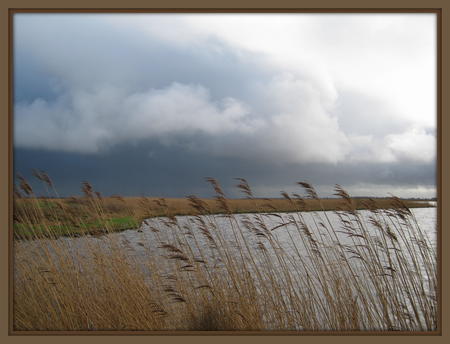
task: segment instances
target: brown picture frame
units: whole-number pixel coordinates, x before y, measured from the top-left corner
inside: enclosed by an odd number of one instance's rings
[[[11,210],[12,202],[12,164],[13,160],[11,135],[12,131],[12,100],[11,93],[13,80],[11,71],[12,55],[12,24],[11,17],[13,13],[26,12],[146,12],[168,12],[189,13],[202,12],[215,13],[220,12],[237,13],[248,12],[267,13],[282,12],[361,13],[420,13],[427,12],[436,13],[438,17],[438,76],[437,81],[438,85],[438,156],[437,167],[438,211],[439,228],[438,243],[441,283],[442,287],[440,291],[440,322],[438,331],[432,333],[428,332],[399,332],[395,333],[369,332],[330,332],[300,333],[292,331],[282,331],[271,333],[264,332],[264,336],[298,335],[331,336],[409,336],[427,335],[440,340],[445,334],[445,299],[443,292],[447,284],[445,274],[445,261],[446,253],[441,249],[448,238],[443,230],[448,222],[445,213],[446,186],[443,177],[449,165],[444,156],[446,139],[443,133],[448,121],[446,114],[448,110],[447,99],[443,98],[448,82],[448,71],[445,65],[448,47],[445,39],[448,35],[448,24],[445,20],[447,11],[443,1],[433,1],[430,5],[420,2],[416,7],[413,2],[407,4],[403,1],[392,1],[383,7],[383,1],[365,8],[360,5],[351,5],[350,1],[342,2],[338,6],[331,6],[322,1],[320,5],[295,5],[290,2],[286,5],[272,4],[264,5],[260,3],[238,8],[243,4],[234,6],[230,3],[214,8],[207,6],[180,3],[169,6],[167,2],[160,2],[161,6],[152,5],[147,7],[144,3],[135,0],[136,5],[126,4],[127,8],[113,3],[96,5],[96,2],[85,6],[81,1],[66,8],[62,8],[56,4],[52,5],[50,1],[41,1],[38,7],[26,1],[17,1],[2,8],[1,17],[9,19],[2,25],[7,26],[6,31],[2,36],[8,40],[2,41],[3,47],[8,46],[7,54],[2,53],[2,72],[7,71],[8,81],[2,95],[7,110],[2,112],[8,116],[1,116],[1,123],[3,144],[1,152],[8,164],[1,169],[3,179],[7,188],[2,188],[2,208],[1,219],[8,219],[7,223],[2,220],[2,227],[8,228],[7,236],[2,231],[2,268],[7,267],[8,284],[6,289],[7,303],[3,303],[5,294],[2,288],[2,304],[8,305],[7,328],[8,340],[15,340],[20,335],[50,335],[138,335],[187,335],[191,336],[218,335],[248,335],[257,336],[263,334],[254,331],[248,332],[216,332],[212,333],[176,331],[170,333],[166,331],[146,331],[142,332],[122,331],[101,331],[94,333],[85,331],[71,332],[55,332],[35,331],[20,332],[12,330],[11,317],[13,308],[12,291],[12,238],[11,234],[12,222]]]

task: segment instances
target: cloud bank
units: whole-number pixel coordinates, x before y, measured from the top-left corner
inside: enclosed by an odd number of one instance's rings
[[[339,16],[252,16],[94,15],[43,15],[21,14],[15,16],[15,147],[79,154],[104,155],[120,146],[151,141],[159,145],[209,157],[243,159],[252,162],[282,165],[323,164],[333,166],[340,164],[434,164],[436,157],[435,101],[432,97],[435,63],[427,53],[433,46],[433,18],[417,16],[381,19],[375,15],[371,20],[352,15],[343,22]],[[407,68],[416,78],[413,86],[399,63],[404,60],[406,50],[409,57]],[[422,25],[413,40],[408,30],[414,23]],[[415,96],[423,89],[422,98]]]

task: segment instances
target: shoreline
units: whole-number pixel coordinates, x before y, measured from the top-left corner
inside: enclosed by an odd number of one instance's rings
[[[202,215],[206,216],[252,214],[285,213],[310,212],[333,211],[342,211],[336,204],[333,198],[333,207],[325,202],[318,208],[319,200],[306,200],[309,208],[300,210],[291,203],[291,207],[284,207],[268,209],[267,207],[262,207],[258,209],[245,207],[242,209],[233,209],[231,214],[219,209],[211,209],[203,214],[201,214],[193,208],[185,209],[170,209],[170,204],[165,205],[166,209],[160,209],[142,214],[126,214],[120,211],[108,213],[108,217],[97,221],[93,223],[83,223],[81,220],[79,223],[71,224],[63,222],[55,223],[40,223],[32,225],[18,222],[13,223],[14,240],[57,239],[61,237],[79,237],[87,235],[96,237],[130,230],[138,230],[146,219],[159,218],[163,217],[168,218],[179,216],[191,216]],[[420,208],[437,208],[431,201],[406,201],[405,203],[409,209]],[[375,199],[375,203],[378,205],[377,209],[393,209],[394,207],[385,202],[393,199]],[[365,210],[369,210],[369,208],[361,204],[368,199],[352,199],[355,205],[353,209],[358,211]],[[217,200],[207,200],[216,204]],[[248,199],[244,202],[256,202]],[[314,208],[311,203],[317,203]],[[279,201],[288,201],[281,199],[276,199]],[[232,204],[234,200],[227,200]],[[341,202],[343,199],[336,199]],[[322,198],[320,202],[325,201]],[[49,202],[55,202],[54,199]],[[236,201],[244,201],[240,199]]]

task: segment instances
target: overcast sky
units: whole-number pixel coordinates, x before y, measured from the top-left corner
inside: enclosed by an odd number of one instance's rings
[[[341,184],[353,195],[387,196],[390,192],[402,197],[435,197],[436,133],[436,18],[434,14],[14,14],[14,123],[15,171],[29,177],[32,168],[44,169],[53,177],[58,190],[66,195],[79,193],[80,181],[89,180],[104,194],[144,195],[181,197],[191,194],[210,196],[204,177],[217,177],[232,198],[238,195],[233,187],[233,177],[246,177],[258,196],[277,196],[281,190],[298,192],[294,182],[307,180],[317,187],[323,196],[331,196],[333,184]]]

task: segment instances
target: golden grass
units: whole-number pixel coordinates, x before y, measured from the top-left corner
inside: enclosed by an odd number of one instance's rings
[[[126,209],[132,209],[136,215],[143,215],[152,217],[159,216],[165,216],[167,211],[171,215],[194,215],[195,213],[188,198],[164,198],[164,199],[153,197],[124,197],[120,198],[108,197],[103,199],[106,208],[116,210],[118,215],[127,214]],[[230,209],[234,213],[243,213],[266,212],[276,211],[281,212],[291,212],[297,209],[289,200],[282,198],[266,198],[248,199],[242,198],[240,199],[227,199]],[[336,210],[341,204],[341,200],[330,198],[320,200],[310,199],[306,199],[308,210]],[[202,198],[202,201],[206,203],[211,213],[216,214],[224,212],[215,199],[208,199]],[[353,205],[356,209],[366,209],[366,204],[369,198],[355,198],[351,200]],[[427,207],[427,203],[411,200],[404,200],[405,204],[410,208],[423,207]],[[381,208],[387,208],[391,206],[391,199],[387,198],[377,199],[377,205]],[[147,212],[143,211],[142,202],[149,202]],[[165,202],[166,206],[161,205],[160,201]],[[123,207],[122,212],[118,210]]]
[[[115,231],[119,231],[139,227],[143,220],[155,217],[185,215],[195,215],[196,211],[189,198],[124,197],[116,196],[114,197],[94,197],[98,200],[94,205],[90,197],[49,198],[25,197],[15,198],[15,230],[16,238],[27,238],[31,236],[62,236],[84,234],[98,234]],[[244,198],[240,199],[227,199],[228,211],[236,214],[249,213],[286,212],[293,212],[298,210],[297,205],[285,198]],[[341,205],[341,199],[304,199],[304,211],[338,210]],[[215,199],[201,199],[207,208],[209,214],[223,214],[225,210]],[[350,200],[354,209],[366,209],[371,200],[367,198],[355,198]],[[408,208],[427,207],[431,206],[426,202],[410,200],[402,200]],[[376,199],[376,206],[381,209],[391,208],[391,199],[385,198]],[[99,218],[99,209],[101,209],[101,215]],[[38,211],[32,210],[36,208],[40,209]]]
[[[241,180],[240,188],[249,199],[227,201],[217,181],[209,180],[217,194],[216,200],[202,200],[193,196],[186,200],[157,200],[158,209],[168,217],[147,222],[141,231],[136,231],[138,241],[135,246],[116,233],[97,238],[82,234],[79,238],[14,241],[14,329],[19,330],[284,330],[312,331],[325,330],[434,331],[437,325],[437,285],[436,252],[406,204],[398,198],[389,199],[389,206],[365,199],[364,205],[369,211],[367,217],[357,211],[355,201],[338,185],[335,190],[340,200],[319,200],[310,184],[300,183],[307,197],[284,194],[285,200],[277,200],[293,213],[280,215],[276,206],[269,214],[235,215],[235,209],[264,211],[263,201],[254,198],[245,180]],[[52,232],[57,221],[73,236],[68,219],[79,228],[86,227],[86,221],[103,221],[118,204],[124,204],[120,211],[137,218],[155,211],[153,199],[102,199],[87,187],[85,198],[71,201],[79,207],[74,212],[63,200],[55,199],[56,206],[51,206],[29,193],[29,197],[16,214],[16,221],[27,225],[31,233],[41,221],[42,230]],[[193,216],[190,220],[174,217],[174,209],[183,210],[187,203]],[[333,216],[327,213],[303,211],[314,209],[324,209],[332,204],[336,210]],[[111,230],[108,222],[104,222],[107,232]],[[210,215],[216,212],[226,214],[222,216]]]

